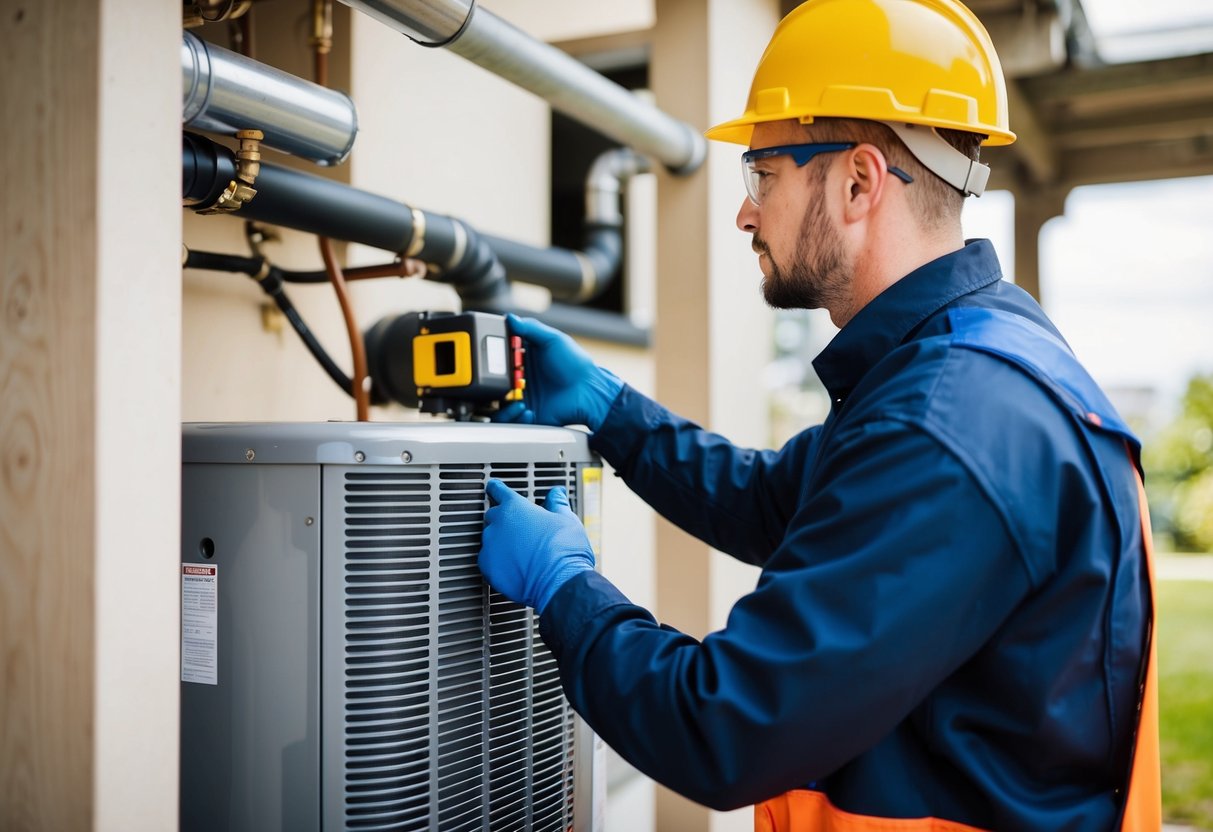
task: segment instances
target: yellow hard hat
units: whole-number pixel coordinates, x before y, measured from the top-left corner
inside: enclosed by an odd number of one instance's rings
[[[795,118],[807,124],[817,117],[841,117],[973,132],[987,135],[986,145],[1009,145],[1016,137],[1008,128],[1008,108],[1004,77],[989,35],[973,13],[956,0],[808,0],[782,19],[757,66],[744,115],[711,128],[705,134],[708,139],[749,145],[754,124]]]

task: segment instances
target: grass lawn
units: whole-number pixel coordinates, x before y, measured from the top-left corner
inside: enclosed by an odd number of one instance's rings
[[[1169,821],[1189,825],[1202,830],[1213,830],[1213,581],[1158,581],[1158,631],[1160,686],[1160,723],[1164,817]]]

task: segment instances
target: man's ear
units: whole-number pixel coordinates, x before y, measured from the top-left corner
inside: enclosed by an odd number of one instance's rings
[[[846,185],[847,189],[844,205],[844,219],[849,222],[856,222],[866,218],[880,204],[889,175],[887,163],[883,154],[877,147],[869,143],[860,143],[847,154],[848,165]]]

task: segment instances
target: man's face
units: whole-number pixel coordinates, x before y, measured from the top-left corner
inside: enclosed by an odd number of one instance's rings
[[[759,265],[763,273],[762,292],[767,303],[776,308],[832,308],[846,302],[851,285],[852,263],[843,238],[831,213],[827,187],[831,166],[838,159],[831,154],[818,156],[799,169],[790,156],[779,156],[756,162],[762,177],[762,205],[756,206],[747,198],[738,214],[737,223],[740,229],[752,234],[754,251],[759,254]],[[791,121],[756,125],[751,144],[753,149],[814,141],[801,126]]]

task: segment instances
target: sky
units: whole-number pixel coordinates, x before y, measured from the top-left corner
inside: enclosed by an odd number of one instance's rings
[[[1213,372],[1213,177],[1076,188],[1067,201],[1064,216],[1050,220],[1041,233],[1041,277],[1043,304],[1095,378],[1106,388],[1152,388],[1158,391],[1155,419],[1166,420],[1192,374]],[[1102,57],[1110,63],[1213,51],[1213,0],[1082,0]],[[1013,274],[1012,196],[997,191],[965,205],[966,236],[988,236],[995,242],[1007,274]]]
[[[1111,63],[1159,57],[1163,54],[1177,55],[1213,51],[1213,2],[1207,0],[1091,0],[1083,0],[1083,7],[1090,27],[1097,40],[1101,57]]]

